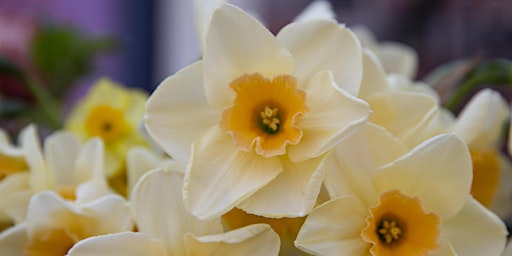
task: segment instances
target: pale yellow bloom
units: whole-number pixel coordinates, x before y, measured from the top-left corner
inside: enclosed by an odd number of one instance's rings
[[[208,31],[203,59],[189,66],[162,82],[150,97],[146,106],[146,125],[156,142],[172,157],[187,164],[183,191],[185,204],[194,215],[202,219],[219,217],[236,206],[250,213],[272,217],[290,217],[303,216],[311,210],[315,203],[321,184],[323,169],[321,163],[326,153],[337,143],[355,131],[367,121],[370,112],[367,103],[355,97],[359,91],[362,59],[360,45],[350,30],[331,20],[320,19],[297,22],[287,26],[275,37],[265,27],[240,9],[230,5],[223,5],[213,13]]]
[[[147,94],[139,89],[131,89],[127,88],[122,85],[108,79],[102,78],[97,81],[89,90],[82,100],[78,102],[66,120],[65,129],[76,134],[82,139],[85,140],[95,137],[99,137],[105,142],[106,166],[106,173],[109,178],[119,174],[124,169],[126,154],[132,146],[148,146],[148,142],[144,137],[139,130],[144,110],[144,105],[147,98]]]

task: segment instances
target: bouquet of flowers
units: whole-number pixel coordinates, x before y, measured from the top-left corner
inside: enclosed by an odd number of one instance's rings
[[[506,250],[508,231],[505,221],[512,212],[512,170],[505,151],[510,113],[508,103],[498,91],[486,88],[477,91],[467,102],[462,101],[482,83],[512,84],[510,62],[501,60],[442,67],[425,81],[414,81],[418,60],[415,49],[396,42],[380,43],[367,28],[349,28],[335,19],[327,2],[315,2],[276,35],[239,7],[218,1],[204,3],[196,1],[198,26],[202,41],[202,57],[164,80],[150,95],[135,89],[130,89],[107,78],[98,80],[62,121],[63,126],[44,136],[39,135],[36,122],[23,127],[15,144],[6,132],[0,133],[0,219],[3,229],[0,235],[0,255],[376,255],[512,255],[512,248]],[[455,115],[454,108],[462,105],[462,110]]]

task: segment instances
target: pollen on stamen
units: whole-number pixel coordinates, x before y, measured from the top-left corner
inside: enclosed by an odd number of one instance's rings
[[[277,133],[279,130],[280,121],[278,113],[278,108],[272,108],[268,106],[265,106],[264,110],[260,113],[260,121],[263,129],[266,133],[273,134]]]

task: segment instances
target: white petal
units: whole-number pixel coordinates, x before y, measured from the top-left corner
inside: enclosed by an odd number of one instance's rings
[[[439,250],[434,253],[431,253],[431,255],[436,256],[458,256],[458,255],[450,242],[445,239],[441,239],[439,242]]]
[[[30,180],[29,180],[31,189],[35,192],[50,188],[52,184],[49,177],[49,173],[44,160],[42,151],[39,139],[35,125],[30,125],[23,130],[20,135],[20,139],[22,147],[25,153],[26,161],[30,168]]]
[[[36,235],[40,232],[52,227],[58,226],[60,224],[66,224],[67,218],[70,213],[78,213],[79,209],[67,201],[65,201],[53,191],[43,191],[33,195],[30,200],[27,210],[26,220],[28,235]],[[58,215],[58,218],[54,217]]]
[[[436,100],[428,95],[420,93],[400,91],[391,91],[372,96],[367,100],[373,112],[370,118],[370,122],[377,124],[386,128],[396,136],[400,138],[404,138],[426,125],[434,117],[438,107]]]
[[[406,146],[399,140],[383,128],[372,124],[368,124],[360,130],[339,144],[329,155],[326,160],[326,175],[324,179],[324,183],[331,197],[354,194],[367,205],[376,205],[378,194],[376,187],[372,179],[372,174],[382,165],[390,162],[405,154],[408,150]]]
[[[162,256],[167,255],[165,244],[160,240],[152,237],[143,233],[126,232],[124,233],[120,233],[108,235],[92,237],[80,241],[73,246],[68,252],[67,256],[127,256],[139,256],[143,255],[152,256]]]
[[[267,224],[255,224],[221,234],[208,236],[198,237],[188,233],[184,240],[185,246],[187,250],[187,255],[200,255],[221,256],[254,255],[277,256],[279,251],[280,244],[279,237]]]
[[[335,16],[336,16],[335,12],[333,11],[331,3],[329,1],[321,0],[315,0],[310,3],[298,16],[294,18],[294,21],[301,21],[319,19],[328,19],[335,20]]]
[[[375,173],[375,181],[380,193],[395,189],[400,189],[402,193],[411,196],[418,196],[422,202],[427,212],[433,211],[440,216],[441,220],[449,218],[455,214],[462,208],[466,201],[470,190],[472,179],[472,163],[468,148],[464,142],[458,137],[452,134],[443,134],[428,140],[415,148],[410,152],[389,165],[384,166],[382,169]]]
[[[26,210],[32,193],[28,186],[29,182],[29,172],[23,172],[21,173],[16,173],[8,176],[0,182],[0,195],[2,195],[0,198],[0,212],[6,215],[11,220],[12,220],[16,223],[22,222],[25,218]]]
[[[216,220],[209,222],[199,220],[186,211],[183,205],[182,196],[183,173],[172,171],[166,171],[162,169],[156,169],[145,174],[136,185],[131,196],[132,200],[132,210],[140,231],[151,235],[160,239],[165,242],[168,249],[178,255],[184,255],[183,240],[184,235],[188,232],[198,235],[206,235],[218,233],[222,231],[220,220]]]
[[[5,130],[1,128],[0,129],[0,154],[5,155],[11,157],[24,157],[24,153],[22,148],[12,145],[9,136]]]
[[[234,95],[229,88],[229,84],[236,78],[244,74],[251,74],[257,72],[270,79],[277,75],[284,74],[292,74],[293,62],[290,54],[264,26],[255,19],[237,7],[230,5],[224,5],[214,11],[206,37],[206,43],[204,53],[204,72],[206,96],[211,105],[217,108],[221,109],[230,105]]]
[[[401,139],[410,147],[414,147],[420,144],[426,140],[430,138],[438,135],[444,133],[449,133],[451,130],[455,119],[453,113],[447,109],[441,108],[437,108],[434,112],[432,119],[425,124],[409,133]]]
[[[379,93],[384,92],[390,89],[385,72],[381,64],[378,59],[372,51],[365,49],[363,53],[363,77],[361,83],[361,87],[359,93],[359,97],[364,99],[368,99],[371,95]]]
[[[416,76],[416,74],[418,67],[418,55],[415,49],[407,45],[401,43],[395,42],[380,42],[379,47],[378,56],[383,64],[386,73],[391,74],[400,74],[412,79]]]
[[[508,156],[506,156],[502,153],[500,153],[499,158],[500,172],[498,189],[492,203],[489,207],[489,209],[501,218],[505,220],[512,211],[512,200],[509,199],[512,194],[512,186],[510,186],[510,182],[512,179],[512,164]]]
[[[101,223],[95,231],[95,234],[99,235],[132,230],[133,226],[133,221],[130,210],[124,198],[116,195],[106,195],[92,202],[85,204],[81,207],[83,212],[88,213],[93,213],[95,218],[101,222]]]
[[[277,177],[268,184],[260,189],[246,200],[241,203],[238,207],[247,212],[257,215],[274,218],[279,217],[298,217],[303,216],[310,212],[315,204],[321,187],[325,171],[323,163],[324,155],[315,159],[311,159],[298,163],[294,163],[283,157],[281,159],[284,169]]]
[[[367,122],[370,111],[368,104],[362,100],[351,95],[337,87],[330,72],[324,71],[315,75],[306,89],[309,112],[296,123],[303,131],[303,135],[300,142],[296,145],[292,145],[288,147],[289,158],[294,162],[299,162],[311,158],[319,156],[331,149],[338,143],[361,127]]]
[[[149,98],[146,105],[145,121],[147,130],[152,136],[155,141],[163,150],[174,158],[185,164],[189,158],[192,143],[199,138],[208,129],[220,121],[220,112],[211,108],[208,104],[204,91],[202,76],[202,62],[198,61],[166,79],[159,85]]]
[[[25,246],[28,241],[26,225],[22,224],[21,225],[17,225],[5,230],[0,233],[0,255],[17,256],[25,256],[24,251]]]
[[[457,254],[467,256],[476,255],[499,255],[504,250],[507,240],[507,229],[504,223],[493,213],[480,204],[475,199],[470,198],[460,212],[452,218],[442,223],[442,236],[450,240]]]
[[[196,26],[198,31],[198,35],[201,42],[200,46],[202,50],[205,48],[205,41],[207,28],[209,24],[212,14],[215,9],[219,7],[227,1],[224,0],[194,0],[194,14]]]
[[[369,214],[367,209],[355,196],[344,196],[327,202],[314,209],[307,218],[300,230],[295,243],[298,248],[310,254],[316,255],[337,256],[369,255],[370,244],[361,239],[361,232],[366,225],[365,219]]]
[[[57,131],[47,137],[44,141],[44,155],[47,162],[48,169],[52,180],[54,180],[56,186],[62,186],[75,184],[74,183],[73,171],[76,158],[81,147],[80,139],[73,134],[63,131]]]
[[[490,89],[484,89],[474,96],[469,103],[467,103],[458,117],[458,119],[453,129],[453,131],[464,139],[471,149],[488,149],[494,147],[502,134],[501,133],[505,121],[509,116],[508,108],[507,104],[501,95],[497,92]]]
[[[201,219],[211,219],[219,217],[247,198],[259,189],[267,184],[277,176],[282,170],[282,165],[278,157],[265,158],[252,152],[244,152],[235,148],[230,135],[222,132],[218,127],[214,127],[200,140],[194,144],[191,159],[186,171],[183,191],[184,201],[187,208],[196,216]]]
[[[106,180],[94,179],[96,180],[91,180],[80,184],[76,187],[75,194],[76,197],[75,202],[77,204],[82,204],[90,202],[98,199],[104,196],[112,193],[110,188]]]
[[[362,77],[362,57],[361,46],[353,33],[348,29],[334,21],[324,20],[312,20],[308,21],[292,23],[283,28],[276,37],[281,41],[292,54],[294,59],[295,67],[294,75],[298,78],[299,87],[301,88],[308,84],[314,75],[320,71],[329,70],[333,72],[334,79],[339,86],[348,92],[353,95],[357,95],[359,90]]]
[[[98,138],[94,138],[89,140],[84,144],[79,153],[76,159],[74,170],[75,183],[80,183],[85,182],[91,180],[105,180],[104,164],[105,160],[104,155],[104,145],[102,140]]]

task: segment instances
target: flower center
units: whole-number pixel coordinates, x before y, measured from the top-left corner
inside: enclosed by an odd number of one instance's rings
[[[492,204],[498,188],[500,179],[500,164],[496,150],[484,151],[478,151],[470,150],[473,166],[473,179],[471,189],[471,193],[475,199],[488,208]]]
[[[123,113],[119,110],[110,106],[106,105],[99,105],[92,108],[85,122],[85,130],[89,136],[98,136],[102,138],[105,142],[110,142],[120,137],[125,131],[126,125]]]
[[[378,226],[377,231],[380,240],[385,243],[388,244],[393,243],[391,242],[397,241],[402,233],[402,229],[398,226],[396,221],[392,220],[382,220]]]
[[[293,76],[287,75],[279,75],[270,80],[257,73],[252,74],[245,74],[232,81],[230,85],[236,95],[231,107],[224,110],[219,125],[222,130],[231,134],[237,148],[246,152],[250,152],[254,147],[257,154],[268,157],[285,154],[287,144],[294,145],[298,143],[302,137],[302,131],[297,125],[297,121],[309,110],[306,104],[306,96],[305,92],[297,88],[297,81]]]
[[[426,214],[418,197],[409,197],[403,194],[398,190],[392,190],[379,195],[379,205],[370,208],[370,216],[366,219],[367,225],[362,231],[361,235],[364,241],[372,244],[370,250],[374,256],[402,255],[428,255],[438,249],[437,241],[440,233],[440,220],[437,214],[433,213]]]
[[[272,108],[268,106],[265,106],[264,110],[260,113],[260,120],[262,128],[265,132],[269,134],[273,134],[277,133],[279,129],[280,121],[277,108]]]
[[[8,176],[15,173],[28,170],[28,167],[24,160],[18,158],[14,158],[0,155],[0,181],[1,181]]]

